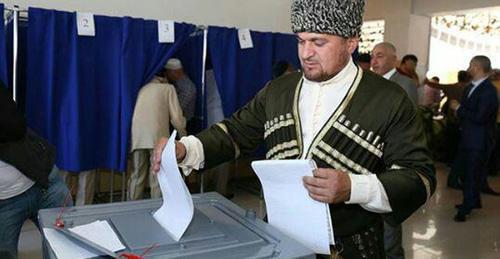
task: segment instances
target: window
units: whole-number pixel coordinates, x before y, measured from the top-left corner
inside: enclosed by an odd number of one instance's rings
[[[436,16],[432,18],[432,23],[430,47],[429,70],[428,76],[438,76],[445,83],[453,83],[457,81],[457,72],[460,70],[466,70],[472,57],[476,55],[485,55],[489,57],[494,68],[500,67],[500,11],[494,9],[490,10],[470,12],[462,14],[441,16]]]

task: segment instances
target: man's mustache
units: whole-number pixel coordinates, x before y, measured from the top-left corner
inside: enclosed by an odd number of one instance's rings
[[[317,60],[313,58],[305,58],[307,59],[303,59],[302,58],[303,62],[314,63],[318,63],[318,60]]]

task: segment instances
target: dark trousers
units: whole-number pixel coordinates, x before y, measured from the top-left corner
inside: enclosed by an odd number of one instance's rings
[[[497,175],[500,170],[500,124],[497,124],[496,131],[496,142],[490,158],[488,164],[488,175],[493,175],[493,176]]]
[[[450,165],[454,162],[454,158],[456,157],[457,153],[460,134],[460,130],[458,124],[448,122],[446,126],[446,144],[448,148],[447,153],[447,158],[446,162]]]
[[[465,164],[465,160],[467,156],[466,152],[465,152],[460,149],[456,152],[456,153],[455,157],[451,166],[451,169],[448,176],[447,181],[447,186],[449,187],[458,188],[462,188],[462,184],[464,176]]]
[[[463,169],[464,173],[463,182],[463,202],[460,210],[463,213],[469,213],[471,209],[476,206],[481,204],[480,193],[482,185],[485,180],[487,175],[486,170],[486,163],[488,159],[488,153],[480,150],[468,149],[461,149],[460,151],[463,155]]]
[[[388,259],[405,259],[404,250],[402,244],[402,225],[393,226],[385,222],[384,223],[384,246],[387,258]]]

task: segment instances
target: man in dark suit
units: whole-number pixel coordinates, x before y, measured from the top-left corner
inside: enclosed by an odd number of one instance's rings
[[[496,116],[498,108],[498,103],[496,89],[488,78],[491,71],[491,63],[488,57],[484,56],[476,56],[471,59],[468,71],[472,77],[472,83],[466,87],[461,103],[455,100],[450,101],[450,108],[455,111],[460,121],[460,125],[461,133],[459,145],[459,151],[464,159],[464,172],[465,174],[463,186],[463,203],[457,206],[458,211],[454,219],[456,222],[464,222],[472,209],[481,207],[480,192],[482,182],[486,176],[486,164],[493,148],[495,139]]]

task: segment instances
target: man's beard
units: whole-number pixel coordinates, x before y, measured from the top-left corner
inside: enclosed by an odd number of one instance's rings
[[[304,77],[308,80],[314,82],[323,82],[328,80],[334,77],[336,75],[330,75],[324,72],[320,72],[316,74],[314,74],[303,69]]]
[[[320,64],[320,69],[312,70],[314,71],[308,71],[302,64],[302,70],[305,78],[310,81],[315,82],[322,82],[327,81],[331,79],[337,75],[347,64],[348,62],[349,56],[347,57],[339,57],[342,61],[340,62],[344,64],[339,66],[339,70],[335,72],[331,73],[325,72],[325,71],[321,65]],[[315,60],[311,60],[309,61],[313,61]],[[307,61],[309,60],[304,60]]]

